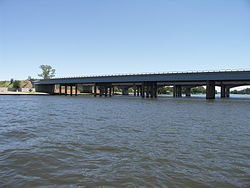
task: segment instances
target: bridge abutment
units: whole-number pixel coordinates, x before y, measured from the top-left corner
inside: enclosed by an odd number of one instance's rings
[[[37,92],[41,92],[51,94],[53,95],[55,90],[55,85],[53,84],[38,84],[40,85],[35,85],[35,91]]]

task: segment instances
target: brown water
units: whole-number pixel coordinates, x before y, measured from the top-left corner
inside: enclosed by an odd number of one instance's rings
[[[210,102],[200,98],[184,99],[163,98],[153,99],[143,99],[131,97],[96,98],[92,97],[36,96],[0,96],[0,187],[197,187],[250,187],[250,100],[237,99],[217,100]]]

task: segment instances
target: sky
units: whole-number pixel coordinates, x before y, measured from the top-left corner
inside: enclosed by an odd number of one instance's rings
[[[0,80],[25,79],[29,76],[37,79],[40,72],[39,66],[43,64],[50,65],[56,69],[56,77],[84,76],[89,75],[102,75],[132,73],[146,73],[180,71],[197,71],[234,69],[241,70],[250,70],[250,0],[155,0],[20,0],[0,0]]]

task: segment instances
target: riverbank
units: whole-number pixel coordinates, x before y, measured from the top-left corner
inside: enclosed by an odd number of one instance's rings
[[[34,92],[15,92],[9,91],[7,92],[0,92],[0,95],[50,95],[48,93]]]

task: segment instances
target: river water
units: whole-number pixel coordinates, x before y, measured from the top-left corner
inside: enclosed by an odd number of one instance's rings
[[[0,187],[135,187],[197,187],[250,187],[250,99],[218,99],[214,101],[207,101],[203,98],[188,98],[175,99],[167,97],[160,97],[156,99],[144,99],[132,97],[95,98],[91,96],[66,97],[62,96],[0,96]]]

